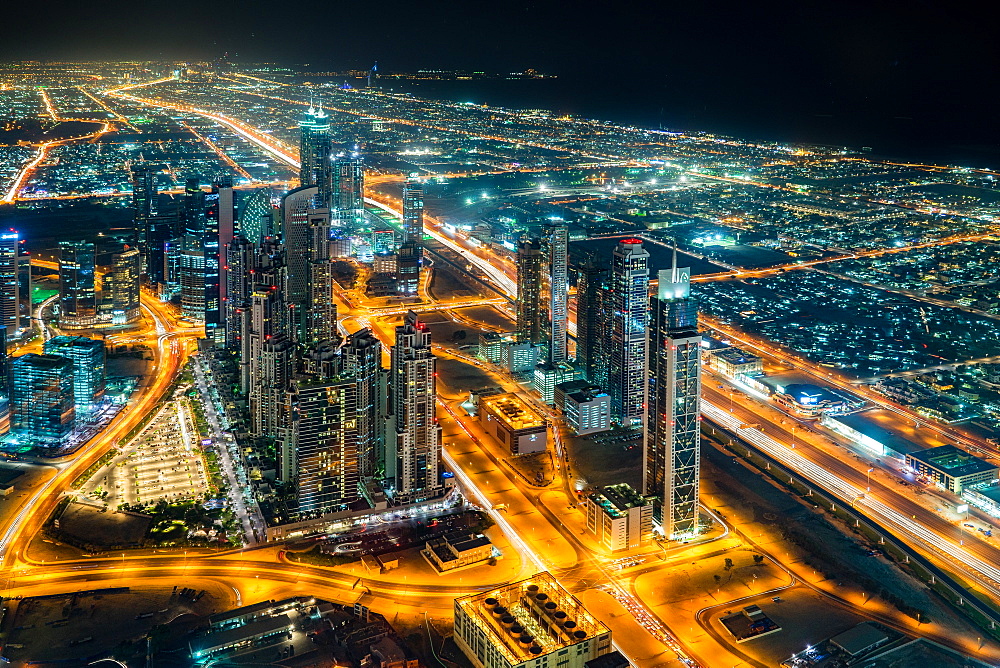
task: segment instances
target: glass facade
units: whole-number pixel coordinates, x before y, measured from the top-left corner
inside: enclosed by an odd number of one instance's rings
[[[70,359],[73,364],[73,381],[74,395],[78,412],[90,412],[99,406],[105,394],[106,374],[106,351],[103,341],[80,336],[56,336],[44,343],[44,351],[46,355],[55,355]]]
[[[67,357],[29,353],[16,358],[12,364],[11,383],[11,432],[21,439],[39,443],[58,443],[71,433],[75,424],[74,377],[74,363]]]

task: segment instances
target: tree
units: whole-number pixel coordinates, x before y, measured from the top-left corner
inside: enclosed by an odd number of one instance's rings
[[[732,559],[727,557],[726,559],[725,557],[725,570],[728,571],[733,568],[734,564]]]
[[[719,585],[721,582],[721,576],[720,576],[717,574],[713,576],[716,584]]]
[[[762,564],[764,560],[764,556],[759,554],[754,554],[753,556],[753,560],[756,565],[760,565]]]

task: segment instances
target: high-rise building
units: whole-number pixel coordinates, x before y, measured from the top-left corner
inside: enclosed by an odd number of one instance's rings
[[[225,247],[226,286],[225,349],[235,352],[241,351],[240,344],[243,326],[243,314],[250,306],[254,245],[241,234],[237,234]]]
[[[138,249],[124,243],[114,249],[98,253],[95,257],[96,270],[100,288],[96,290],[98,326],[117,326],[135,323],[141,318],[140,292],[141,258]]]
[[[654,514],[665,535],[673,539],[698,533],[698,505],[700,474],[700,355],[702,338],[697,331],[697,303],[690,293],[690,269],[677,267],[675,251],[673,269],[660,271],[657,294],[651,301],[652,322],[649,331],[648,401],[644,446],[644,494],[656,497]]]
[[[393,479],[392,496],[405,501],[414,501],[433,497],[441,491],[440,472],[440,428],[436,416],[436,359],[431,350],[431,334],[427,325],[419,321],[416,314],[411,311],[406,314],[403,325],[396,327],[394,345],[391,350],[391,375],[392,409],[395,425],[395,438],[386,457],[386,476]]]
[[[290,334],[303,348],[334,339],[337,335],[336,308],[333,302],[333,287],[330,210],[326,208],[311,208],[311,202],[317,191],[315,186],[291,190],[282,200],[282,228],[287,261],[287,278],[285,300],[292,317]]]
[[[227,295],[227,283],[224,248],[232,241],[235,231],[236,209],[235,193],[231,176],[225,175],[219,177],[213,182],[211,192],[205,194],[205,229],[202,240],[204,253],[205,309],[204,317],[206,337],[220,347],[225,346],[225,322]]]
[[[357,388],[358,451],[359,473],[362,479],[372,478],[385,468],[384,457],[386,416],[382,408],[382,345],[370,329],[363,329],[349,336],[342,349],[346,371],[356,379]]]
[[[333,190],[331,202],[331,209],[333,221],[337,227],[343,228],[348,235],[365,226],[364,203],[364,172],[361,159],[355,152],[350,155],[336,158],[333,164]]]
[[[415,243],[420,246],[423,242],[424,230],[424,196],[423,185],[417,177],[410,177],[404,182],[403,191],[403,234],[402,243]]]
[[[95,284],[96,273],[95,262],[95,248],[93,242],[82,241],[59,241],[59,273],[60,285],[58,322],[60,327],[66,329],[82,329],[94,327],[97,323],[97,302]]]
[[[141,227],[141,221],[146,221],[157,214],[157,201],[158,195],[157,176],[163,169],[163,165],[152,165],[144,163],[131,166],[132,196],[132,206],[137,227]]]
[[[318,190],[314,194],[314,207],[329,207],[331,203],[333,176],[332,171],[332,149],[329,116],[320,108],[311,105],[300,119],[300,186],[316,186]]]
[[[184,234],[176,248],[176,276],[180,293],[182,316],[192,322],[205,323],[207,298],[206,291],[206,271],[205,240],[207,224],[206,215],[206,193],[201,189],[199,178],[187,178],[182,206],[182,222]]]
[[[45,341],[43,349],[46,355],[56,355],[70,359],[73,364],[73,387],[77,413],[90,413],[99,406],[105,394],[106,376],[106,349],[103,341],[80,336],[57,336]]]
[[[422,261],[424,226],[423,218],[424,214],[423,187],[418,179],[410,177],[403,185],[403,235],[397,258],[396,291],[405,295],[415,295],[419,289],[420,269]]]
[[[554,223],[546,226],[546,246],[549,270],[548,283],[548,339],[548,361],[557,365],[567,362],[568,357],[568,228],[564,223]]]
[[[519,343],[530,343],[539,346],[543,341],[543,311],[541,295],[542,289],[544,256],[539,240],[521,241],[517,254],[517,271],[516,338]]]
[[[239,200],[239,207],[237,219],[237,229],[251,244],[259,244],[266,237],[274,235],[274,209],[271,204],[271,193],[269,189],[263,188],[248,192],[244,191]]]
[[[298,378],[292,381],[289,392],[290,422],[284,437],[283,449],[294,453],[294,469],[300,518],[341,510],[360,497],[358,447],[357,380],[348,375],[330,379]]]
[[[41,443],[58,443],[70,434],[75,426],[74,365],[71,359],[60,356],[29,353],[16,358],[11,366],[11,433],[21,439]]]
[[[304,315],[302,311],[309,302],[309,284],[312,234],[310,230],[310,214],[315,211],[314,200],[318,192],[317,186],[305,186],[289,191],[281,200],[281,228],[287,271],[284,300],[292,312],[294,326],[289,335],[301,342],[304,336]]]
[[[608,328],[607,305],[610,299],[607,288],[608,270],[591,260],[579,268],[577,275],[576,310],[576,361],[585,378],[603,389],[608,386],[607,340],[608,336]]]
[[[21,328],[21,302],[19,272],[19,250],[20,234],[12,228],[7,231],[0,233],[0,327],[9,337],[13,337]]]
[[[647,363],[646,346],[649,300],[648,290],[649,280],[648,262],[650,257],[639,239],[624,239],[619,242],[613,253],[610,292],[610,311],[611,317],[608,392],[611,398],[612,420],[628,427],[642,422],[644,410]]]

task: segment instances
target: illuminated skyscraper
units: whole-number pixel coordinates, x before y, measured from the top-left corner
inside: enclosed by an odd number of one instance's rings
[[[332,149],[329,117],[322,109],[311,106],[302,116],[300,122],[300,186],[317,186],[314,207],[330,207],[332,192]]]
[[[227,299],[226,304],[225,333],[225,349],[239,352],[243,326],[243,313],[249,308],[252,285],[252,275],[251,270],[253,265],[254,247],[242,234],[238,234],[225,246],[226,286]]]
[[[393,496],[403,501],[415,501],[433,497],[441,491],[440,474],[440,427],[436,418],[436,359],[431,350],[431,334],[427,325],[419,321],[416,314],[411,311],[406,314],[403,325],[395,328],[395,344],[391,350],[391,383],[392,409],[395,425],[395,438],[386,456],[386,477],[394,479]]]
[[[639,239],[624,239],[619,242],[613,253],[610,292],[610,311],[611,317],[608,392],[611,398],[612,419],[625,426],[638,425],[643,419],[645,399],[646,369],[646,346],[649,300],[648,292],[649,278],[648,266],[649,256]]]
[[[586,264],[578,270],[577,281],[576,306],[577,323],[576,352],[577,364],[587,380],[604,389],[608,386],[607,342],[608,334],[607,304],[611,300],[607,288],[608,270],[589,259]]]
[[[555,223],[546,226],[546,246],[549,270],[548,283],[548,323],[549,343],[548,360],[555,365],[560,365],[568,360],[567,342],[568,312],[568,227],[562,223]]]
[[[354,152],[348,156],[336,158],[333,163],[333,190],[331,202],[331,210],[333,222],[350,234],[364,226],[364,172],[361,158]]]
[[[227,284],[224,249],[232,240],[235,232],[236,204],[232,180],[231,176],[221,176],[214,181],[211,192],[205,194],[205,230],[203,235],[205,295],[205,314],[204,318],[206,337],[220,347],[225,345],[225,324],[227,293]]]
[[[384,468],[385,416],[382,407],[382,346],[370,329],[363,329],[349,336],[342,350],[345,358],[345,369],[357,380],[358,458],[361,478],[371,478]]]
[[[543,340],[543,323],[542,288],[544,257],[540,242],[536,240],[520,242],[517,254],[517,269],[516,338],[519,343],[529,343],[540,346]]]
[[[21,327],[21,302],[19,272],[19,233],[12,228],[0,234],[0,328],[4,329],[8,337],[13,337]]]
[[[410,178],[403,185],[403,240],[397,255],[396,288],[399,293],[406,295],[412,295],[418,292],[422,259],[424,229],[423,218],[423,187],[418,179]]]
[[[18,357],[11,364],[11,433],[22,440],[43,443],[58,443],[73,431],[76,414],[74,395],[74,363],[67,357],[29,353]]]
[[[59,271],[60,285],[58,326],[67,329],[81,329],[93,327],[97,324],[97,303],[95,285],[95,248],[93,243],[81,240],[59,242]]]
[[[105,394],[106,374],[106,349],[103,341],[82,336],[55,336],[44,343],[44,354],[69,358],[73,363],[73,386],[76,409],[78,413],[90,413],[99,406]]]
[[[342,376],[331,379],[297,378],[291,384],[288,403],[292,419],[286,431],[284,449],[294,453],[294,467],[299,513],[302,518],[346,509],[346,505],[360,498],[358,455],[358,406],[357,399],[358,381],[349,376]]]
[[[659,272],[658,295],[651,300],[652,321],[649,333],[648,405],[644,445],[644,493],[659,499],[653,511],[666,536],[673,538],[685,537],[698,533],[698,505],[700,474],[700,354],[702,337],[697,333],[697,303],[690,293],[690,269],[677,267],[675,251],[673,269]]]
[[[127,244],[96,254],[95,261],[100,287],[97,291],[97,326],[116,326],[130,324],[138,321],[141,317],[140,293],[141,259],[138,249]]]
[[[261,188],[249,192],[243,191],[239,199],[239,204],[236,229],[252,244],[259,244],[265,237],[274,235],[274,210],[271,204],[271,194],[269,189]]]
[[[403,187],[403,243],[414,243],[420,246],[423,242],[424,230],[424,195],[423,186],[418,178],[412,177],[406,180]]]

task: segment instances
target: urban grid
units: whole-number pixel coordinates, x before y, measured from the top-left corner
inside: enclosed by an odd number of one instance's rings
[[[0,657],[16,666],[340,666],[358,668],[974,667],[1000,665],[1000,291],[1000,171],[877,159],[864,149],[747,140],[705,132],[654,129],[550,112],[444,100],[393,90],[392,81],[541,80],[551,76],[531,69],[502,75],[451,70],[318,72],[221,58],[210,62],[18,62],[0,68],[0,546]]]

